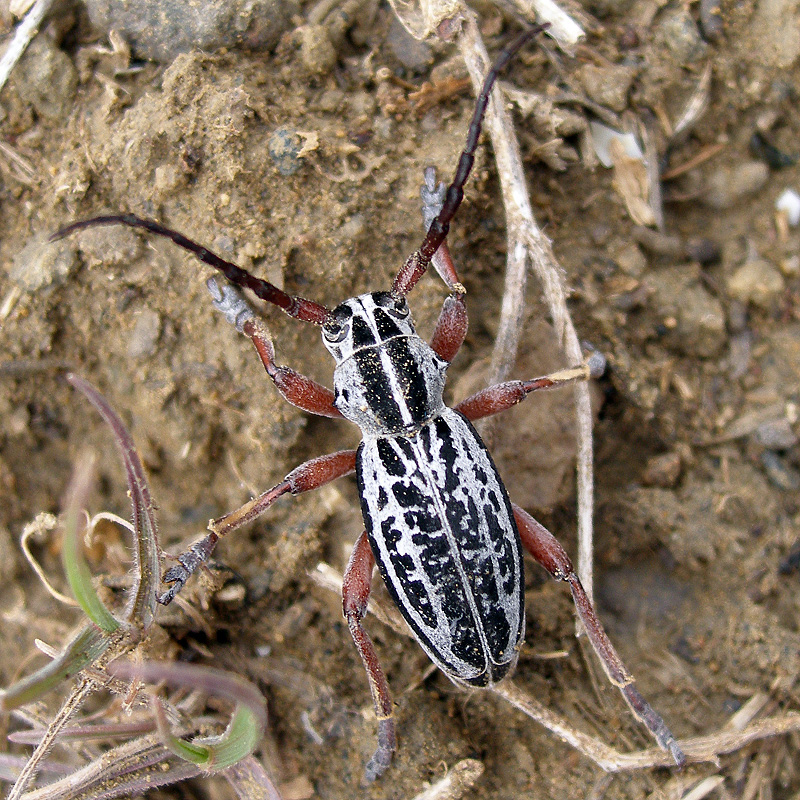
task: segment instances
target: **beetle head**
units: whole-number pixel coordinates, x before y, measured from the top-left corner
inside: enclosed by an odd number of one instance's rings
[[[390,292],[374,292],[346,300],[330,312],[322,327],[322,336],[323,342],[339,365],[360,349],[378,346],[393,338],[417,335],[405,298],[393,296]]]

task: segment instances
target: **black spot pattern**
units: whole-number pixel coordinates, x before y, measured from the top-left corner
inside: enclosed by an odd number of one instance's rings
[[[365,440],[359,448],[357,466],[363,516],[379,569],[405,618],[432,660],[457,682],[485,685],[499,680],[513,666],[524,629],[521,547],[508,498],[486,449],[471,426],[462,416],[447,408],[414,437],[379,437]]]
[[[392,338],[401,336],[402,332],[396,323],[387,312],[376,308],[374,312],[374,317],[379,337],[382,342]]]
[[[377,453],[379,462],[389,477],[401,477],[405,476],[407,471],[405,463],[393,446],[392,441],[388,438],[381,438],[376,440]],[[383,479],[376,484],[383,489],[385,486]],[[374,477],[379,478],[377,472]]]
[[[357,368],[360,381],[363,387],[363,395],[371,416],[382,430],[394,431],[403,429],[403,420],[401,410],[395,398],[389,378],[384,369],[381,359],[381,351],[373,347],[357,351],[352,358]]]
[[[354,349],[374,345],[377,343],[373,333],[363,318],[354,315],[352,322],[352,339]]]
[[[411,351],[408,337],[398,337],[390,340],[380,348],[368,348],[359,350],[352,356],[358,371],[358,379],[363,388],[363,395],[371,416],[380,429],[387,432],[399,432],[426,422],[434,411],[433,401],[441,398],[432,398],[421,373],[417,355]],[[358,341],[358,320],[353,320],[354,341]],[[396,381],[394,388],[387,372],[387,362]],[[404,420],[400,404],[407,408],[408,418]],[[365,327],[364,337],[373,335]]]
[[[428,388],[415,353],[411,349],[409,338],[398,338],[386,343],[385,349],[394,368],[402,396],[414,423],[422,423],[428,420],[434,410]]]

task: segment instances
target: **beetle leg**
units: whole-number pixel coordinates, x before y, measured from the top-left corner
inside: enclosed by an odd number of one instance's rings
[[[549,375],[527,380],[510,381],[488,387],[467,398],[454,408],[472,421],[502,412],[524,400],[531,392],[543,389],[560,388],[568,384],[600,376],[605,368],[605,359],[600,353],[593,353],[584,364],[555,372]]]
[[[453,294],[446,298],[442,307],[431,342],[431,347],[438,356],[448,363],[452,361],[463,343],[466,335],[468,325],[467,312],[463,294]]]
[[[393,716],[393,704],[388,684],[373,644],[362,623],[367,611],[371,579],[375,561],[365,530],[357,539],[344,575],[342,591],[343,599],[343,609],[352,637],[366,670],[378,725],[378,747],[365,768],[365,782],[372,782],[388,768],[396,747],[396,737]]]
[[[422,211],[424,230],[428,231],[433,221],[441,212],[446,198],[447,188],[443,182],[436,183],[436,171],[434,167],[430,166],[424,169],[424,182],[421,187],[420,195],[422,200]],[[464,294],[464,288],[459,279],[446,240],[442,243],[434,254],[432,260],[433,265],[439,275],[451,291],[460,294]]]
[[[633,713],[649,730],[661,748],[670,753],[679,767],[685,764],[686,758],[675,738],[662,719],[651,707],[636,688],[633,676],[627,669],[609,639],[581,583],[565,550],[552,534],[519,506],[513,505],[513,510],[523,545],[534,558],[540,564],[556,579],[568,582],[578,614],[590,641],[610,681],[619,688]]]
[[[334,405],[335,396],[332,390],[285,366],[277,366],[274,360],[274,347],[265,327],[257,319],[246,321],[242,330],[252,340],[268,374],[283,397],[291,404],[303,410],[316,415],[335,418],[342,418],[342,414]]]
[[[274,346],[265,325],[258,319],[247,301],[235,287],[229,284],[219,285],[215,278],[209,278],[205,283],[212,296],[215,308],[221,312],[232,325],[251,339],[269,376],[282,396],[291,404],[312,414],[341,419],[341,414],[334,404],[334,392],[329,389],[287,367],[276,365]]]
[[[431,348],[445,361],[450,363],[462,345],[466,335],[468,324],[466,306],[464,299],[465,290],[459,279],[445,239],[433,255],[432,262],[439,275],[451,291],[451,295],[444,302],[431,342]],[[424,171],[424,182],[421,187],[422,213],[424,226],[427,231],[436,216],[441,212],[446,197],[446,187],[444,183],[436,183],[436,172],[434,167],[427,167]]]
[[[178,563],[164,573],[163,582],[171,584],[169,589],[158,598],[159,604],[168,605],[181,590],[190,576],[206,563],[220,538],[239,527],[251,521],[268,509],[276,499],[288,493],[295,495],[316,489],[355,470],[356,451],[348,450],[322,456],[303,463],[287,475],[283,481],[233,512],[210,522],[208,526],[210,532],[177,558]]]
[[[449,247],[446,241],[443,241],[431,260],[437,272],[451,291],[457,294],[464,294],[466,290],[459,280],[452,257],[449,251]]]

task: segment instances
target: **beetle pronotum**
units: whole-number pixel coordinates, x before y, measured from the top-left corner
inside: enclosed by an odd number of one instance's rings
[[[72,224],[55,234],[54,239],[97,224],[124,224],[167,237],[225,275],[234,284],[248,289],[296,319],[321,326],[323,343],[336,361],[333,391],[275,362],[274,348],[266,329],[234,288],[209,285],[217,306],[254,344],[266,370],[284,399],[311,414],[351,420],[361,428],[363,439],[357,451],[347,450],[312,459],[293,470],[279,484],[232,513],[209,523],[209,534],[190,548],[163,577],[171,586],[160,599],[167,604],[210,555],[220,537],[261,515],[280,495],[307,492],[355,471],[366,530],[357,539],[343,579],[343,609],[354,641],[366,669],[378,722],[378,747],[366,767],[366,780],[375,780],[389,765],[396,743],[391,695],[375,649],[362,623],[366,613],[372,572],[376,564],[396,604],[419,642],[435,664],[456,684],[485,687],[503,679],[515,667],[524,633],[523,546],[555,579],[568,581],[580,619],[610,680],[618,686],[633,712],[680,766],[685,757],[669,729],[636,689],[633,678],[613,648],[563,548],[548,531],[519,506],[512,504],[488,452],[471,423],[515,405],[534,391],[591,377],[588,364],[545,377],[490,386],[449,409],[442,398],[446,370],[464,341],[468,324],[463,290],[444,241],[463,196],[463,188],[471,169],[490,92],[500,70],[541,27],[526,31],[500,54],[484,80],[454,177],[419,249],[401,267],[390,290],[350,298],[332,310],[277,288],[160,223],[130,215],[103,216]],[[405,299],[433,261],[451,291],[443,305],[430,346],[417,335]]]

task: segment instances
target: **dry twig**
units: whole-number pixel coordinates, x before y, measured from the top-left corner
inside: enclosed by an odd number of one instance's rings
[[[557,736],[608,773],[626,772],[675,765],[671,754],[659,748],[649,748],[629,753],[621,753],[598,739],[580,731],[558,714],[549,710],[509,678],[489,689],[494,693]],[[730,723],[710,734],[678,740],[678,744],[685,754],[689,763],[717,762],[720,756],[738,751],[756,741],[800,731],[800,713],[788,712],[762,720],[750,721],[742,727],[734,727]],[[341,594],[343,576],[327,563],[320,563],[310,575],[313,581],[327,590]],[[369,611],[398,633],[414,638],[406,625],[396,614],[387,613],[387,606],[371,597]]]
[[[567,307],[563,272],[556,260],[549,241],[535,221],[525,180],[521,156],[512,121],[495,89],[487,112],[485,124],[491,138],[499,175],[506,216],[507,240],[507,265],[500,321],[490,369],[490,383],[505,380],[515,360],[522,326],[527,272],[529,264],[540,281],[555,329],[570,364],[583,361],[580,344]],[[593,595],[592,558],[593,465],[592,420],[589,390],[586,384],[575,385],[578,451],[577,479],[578,489],[578,528],[579,550],[577,563],[578,573],[590,600]],[[465,21],[459,40],[459,46],[476,89],[480,87],[490,61],[474,15],[465,11]]]
[[[0,61],[0,91],[4,87],[11,72],[29,44],[37,34],[40,25],[52,5],[53,0],[37,0],[16,30],[13,38]]]

